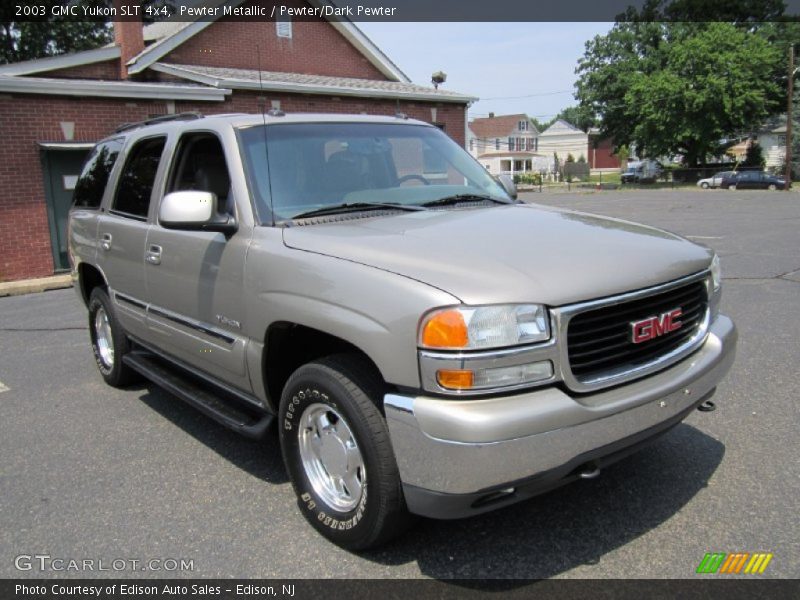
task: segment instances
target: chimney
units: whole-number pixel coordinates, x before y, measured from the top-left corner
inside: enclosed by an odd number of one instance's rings
[[[490,112],[489,114],[489,118],[493,118],[495,117],[495,113],[494,112]]]
[[[143,29],[140,12],[141,8],[140,2],[133,0],[112,0],[116,16],[113,24],[115,44],[121,48],[120,67],[120,79],[128,79],[127,63],[130,59],[139,54],[144,48]],[[123,13],[131,16],[122,17]]]

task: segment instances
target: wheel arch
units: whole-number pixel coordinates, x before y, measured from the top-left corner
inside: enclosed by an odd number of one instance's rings
[[[108,286],[106,278],[100,269],[95,266],[85,262],[81,262],[77,267],[79,288],[81,297],[83,300],[84,304],[88,306],[89,301],[93,288],[100,287],[108,291]]]
[[[317,359],[334,354],[353,354],[362,357],[383,382],[385,380],[376,362],[363,350],[351,342],[335,335],[312,327],[289,321],[277,321],[269,326],[264,337],[264,349],[261,360],[261,370],[268,403],[273,410],[277,411],[282,391],[291,374],[302,365]]]

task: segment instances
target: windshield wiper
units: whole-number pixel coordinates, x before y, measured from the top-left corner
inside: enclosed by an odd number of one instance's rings
[[[514,203],[486,195],[474,194],[457,194],[455,195],[449,196],[426,202],[420,205],[427,208],[445,206],[468,202],[490,201],[500,204],[510,204]]]
[[[353,203],[343,203],[336,205],[323,207],[298,214],[293,216],[292,219],[297,219],[354,212],[366,210],[385,209],[391,209],[407,211],[415,211],[426,210],[422,206],[416,205],[405,205],[396,203],[358,202]]]

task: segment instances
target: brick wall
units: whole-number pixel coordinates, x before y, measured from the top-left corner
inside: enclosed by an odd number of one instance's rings
[[[113,60],[100,62],[92,64],[72,67],[35,74],[32,76],[39,77],[67,78],[84,79],[107,80],[116,80],[120,79],[120,62],[118,58]]]
[[[119,123],[141,120],[153,115],[166,114],[167,108],[165,101],[130,101],[111,99],[56,97],[29,95],[0,96],[0,128],[4,141],[0,148],[0,281],[52,275],[53,264],[40,153],[38,142],[64,140],[60,121],[75,122],[74,141],[96,141],[108,135]],[[280,101],[282,109],[288,112],[311,112],[392,115],[398,111],[406,113],[409,117],[432,123],[431,108],[437,108],[436,122],[443,124],[447,133],[464,146],[464,106],[440,103],[400,102],[389,100],[290,94],[266,94],[268,106],[272,100]],[[259,113],[258,93],[237,91],[224,103],[176,102],[176,111],[198,111],[208,114],[231,112]]]
[[[605,169],[620,168],[620,162],[618,158],[614,153],[614,147],[613,140],[609,138],[598,140],[594,137],[590,136],[586,156],[591,169]]]
[[[3,142],[0,146],[0,281],[52,275],[54,269],[44,189],[44,178],[38,141],[65,141],[59,122],[75,122],[74,141],[96,141],[111,132],[121,121],[145,119],[148,115],[166,113],[165,102],[127,102],[113,99],[65,98],[29,95],[0,96],[0,126]]]
[[[266,21],[244,22],[223,18],[202,31],[162,58],[161,62],[247,69],[258,69],[260,61],[261,70],[382,80],[388,79],[326,21],[292,22],[292,37],[288,39],[277,37],[275,23]],[[303,5],[303,2],[288,2],[289,5]]]

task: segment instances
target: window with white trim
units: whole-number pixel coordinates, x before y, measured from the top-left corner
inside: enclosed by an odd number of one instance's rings
[[[292,23],[290,17],[284,17],[276,20],[276,33],[278,37],[292,39]]]

